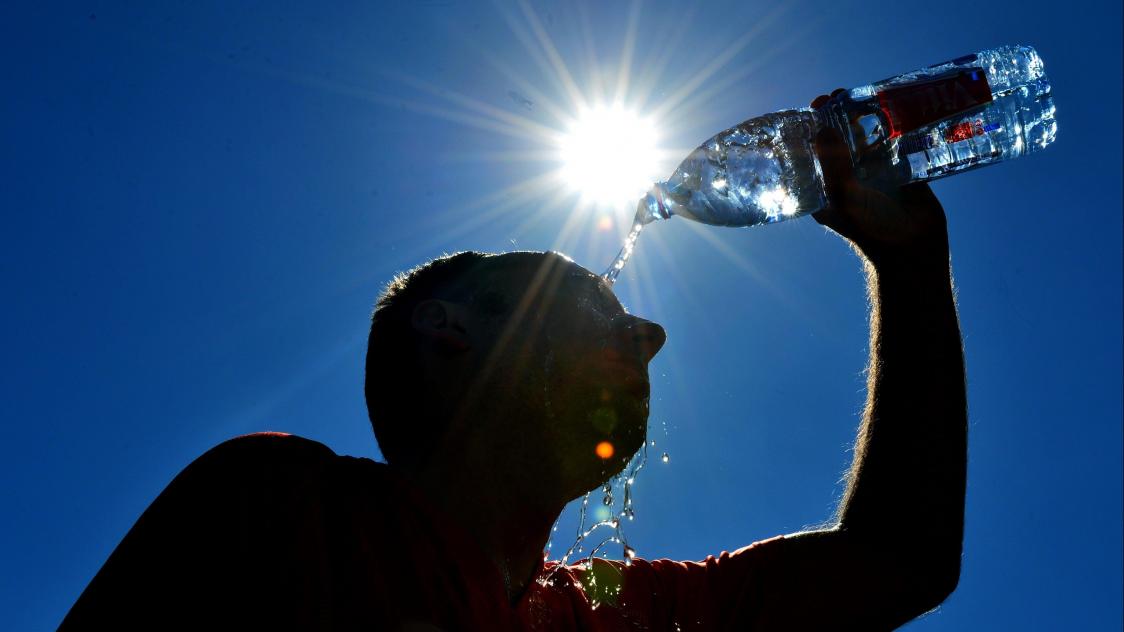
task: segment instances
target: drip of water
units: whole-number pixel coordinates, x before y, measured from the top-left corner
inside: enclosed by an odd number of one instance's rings
[[[668,438],[668,428],[666,419],[661,419],[661,424],[663,431],[665,439]],[[661,461],[666,464],[669,463],[670,457],[667,451],[664,451],[661,457]],[[655,443],[653,440],[652,444],[654,447]]]
[[[625,560],[624,562],[626,566],[631,566],[633,561],[636,556],[636,550],[626,544],[624,547],[624,554]]]

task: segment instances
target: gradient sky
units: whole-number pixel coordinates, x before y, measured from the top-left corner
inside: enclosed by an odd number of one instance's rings
[[[964,564],[959,590],[937,612],[907,627],[911,630],[1120,630],[1122,622],[1121,7],[1120,2],[811,2],[479,3],[434,0],[396,3],[29,3],[6,6],[0,21],[3,208],[0,249],[4,373],[0,385],[0,503],[0,629],[52,630],[143,509],[187,462],[225,438],[258,430],[288,431],[322,441],[341,453],[379,458],[362,401],[362,364],[371,302],[392,274],[446,251],[556,248],[598,272],[609,263],[627,226],[629,210],[579,209],[572,194],[535,186],[551,168],[549,145],[526,129],[560,127],[554,114],[575,109],[546,51],[553,50],[587,100],[628,68],[626,102],[647,112],[662,108],[661,143],[685,150],[742,119],[991,46],[1020,42],[1037,46],[1054,87],[1059,127],[1057,144],[1039,154],[940,181],[933,186],[947,210],[968,369],[971,435]],[[834,508],[864,398],[867,316],[861,265],[844,244],[809,218],[748,231],[706,227],[675,219],[648,227],[616,290],[629,309],[665,325],[669,343],[653,364],[652,437],[671,462],[650,461],[635,486],[637,519],[625,531],[641,557],[697,559],[826,520]],[[573,530],[572,506],[559,523],[564,536]]]

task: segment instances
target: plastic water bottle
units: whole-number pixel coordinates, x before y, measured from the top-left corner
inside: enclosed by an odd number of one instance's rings
[[[818,109],[783,110],[746,121],[712,137],[688,155],[666,182],[657,183],[638,205],[634,233],[644,224],[676,215],[713,225],[744,226],[772,223],[816,212],[827,205],[822,173],[812,142],[822,127],[836,128],[846,140],[857,177],[883,188],[931,180],[1039,151],[1053,142],[1056,134],[1055,109],[1041,58],[1032,47],[1017,45],[986,50],[840,93]]]

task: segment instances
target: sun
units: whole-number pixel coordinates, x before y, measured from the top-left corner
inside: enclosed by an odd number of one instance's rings
[[[583,108],[559,139],[559,157],[562,164],[560,175],[566,186],[580,194],[584,200],[594,204],[613,207],[635,202],[651,185],[658,174],[658,147],[657,127],[652,120],[620,105]]]

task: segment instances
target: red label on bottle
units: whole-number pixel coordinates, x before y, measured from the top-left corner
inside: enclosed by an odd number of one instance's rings
[[[965,121],[949,127],[945,132],[944,136],[946,143],[953,143],[969,139],[975,136],[980,136],[1000,128],[998,123],[985,124],[982,120],[977,119],[973,122]]]
[[[877,93],[880,107],[886,115],[891,129],[890,139],[901,135],[964,112],[992,101],[991,91],[984,72],[977,67],[952,72],[909,84],[890,87]]]

